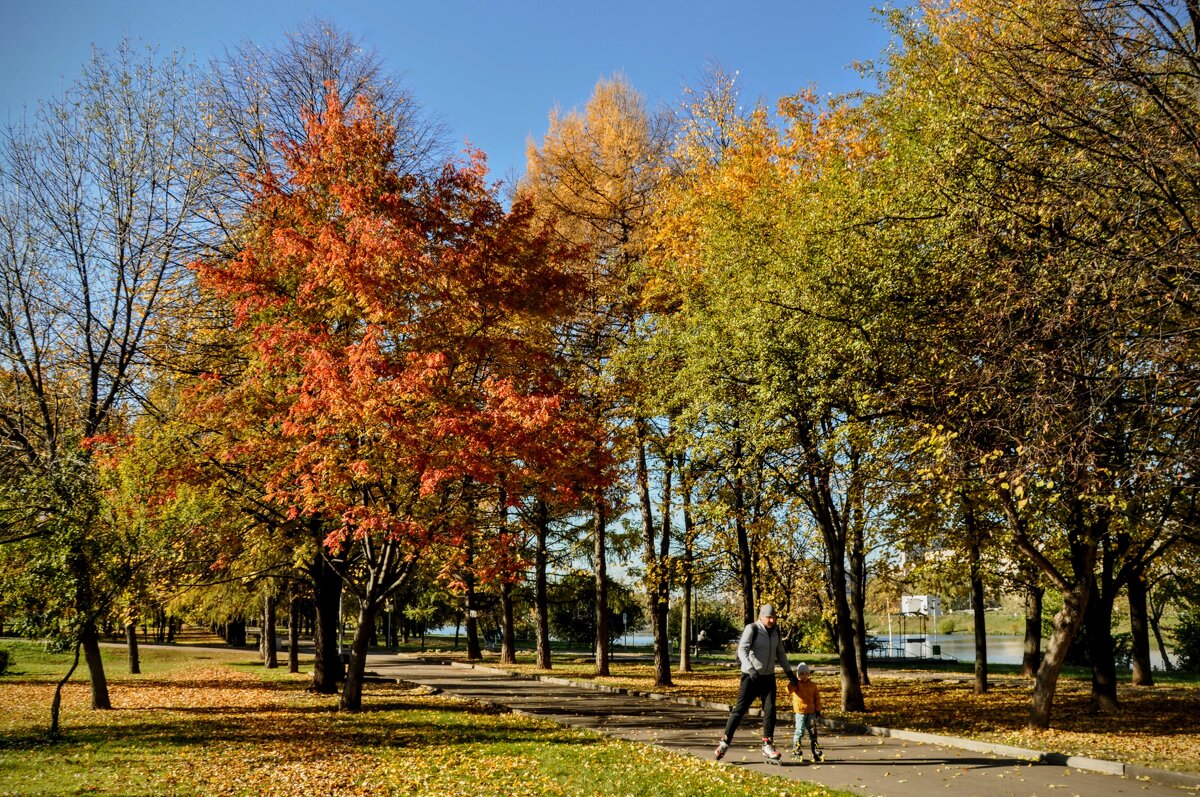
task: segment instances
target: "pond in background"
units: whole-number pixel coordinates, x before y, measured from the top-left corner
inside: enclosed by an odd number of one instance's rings
[[[970,633],[948,635],[944,634],[928,635],[925,639],[924,654],[929,655],[932,645],[938,645],[942,656],[973,662],[975,658],[974,637]],[[990,663],[1005,664],[1020,664],[1023,656],[1023,637],[1015,635],[988,635],[987,640],[987,658]],[[1153,669],[1164,669],[1163,662],[1156,645],[1152,642],[1151,661]],[[892,639],[894,648],[900,648],[905,638],[895,635]],[[888,635],[879,635],[878,640],[885,645],[888,644]],[[909,655],[921,655],[909,644]],[[920,638],[909,634],[906,639]],[[1043,639],[1043,651],[1047,642]]]

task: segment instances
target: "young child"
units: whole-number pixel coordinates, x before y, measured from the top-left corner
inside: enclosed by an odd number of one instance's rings
[[[801,744],[806,728],[810,736],[813,761],[822,761],[824,756],[818,743],[817,732],[817,720],[821,714],[821,701],[819,689],[811,679],[811,668],[805,663],[800,663],[796,668],[798,680],[790,685],[788,689],[791,694],[795,720],[792,754],[798,762],[804,762]]]

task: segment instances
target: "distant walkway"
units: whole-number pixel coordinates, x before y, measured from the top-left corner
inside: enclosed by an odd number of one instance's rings
[[[744,767],[766,774],[884,797],[932,797],[936,795],[988,797],[1123,797],[1183,797],[1200,789],[1200,778],[1147,771],[1154,779],[1145,780],[1058,764],[1026,760],[995,746],[975,742],[976,750],[951,745],[928,734],[911,734],[905,739],[825,731],[822,742],[828,759],[823,764],[795,765],[785,752],[783,766],[767,765],[758,750],[762,720],[748,716],[721,765]],[[372,654],[368,656],[367,671],[379,677],[432,687],[456,695],[506,707],[518,712],[636,742],[646,743],[710,760],[727,716],[727,709],[685,704],[666,697],[638,697],[616,691],[603,691],[557,678],[519,678],[487,666],[431,663],[414,654]],[[782,751],[790,746],[792,724],[780,722],[774,739]],[[1079,761],[1071,762],[1102,767],[1106,762]]]

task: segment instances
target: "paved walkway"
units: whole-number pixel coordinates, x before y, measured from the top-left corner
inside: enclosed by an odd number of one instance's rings
[[[1200,793],[1200,778],[1126,768],[1119,764],[1071,758],[1066,765],[1023,758],[1012,749],[976,743],[974,750],[956,746],[969,741],[911,733],[907,739],[826,731],[822,739],[827,758],[823,764],[797,765],[785,753],[783,766],[765,764],[758,749],[760,719],[747,717],[722,765],[743,767],[770,775],[887,797],[933,797],[940,794],[956,797],[1062,797],[1183,797]],[[486,666],[437,664],[406,654],[370,654],[367,671],[382,678],[429,686],[455,695],[509,707],[514,711],[628,740],[650,744],[709,760],[728,713],[725,709],[681,703],[669,698],[640,697],[613,691],[603,691],[557,678],[519,678]],[[781,749],[790,745],[792,724],[781,722],[775,735]],[[1089,768],[1094,766],[1128,774],[1106,774]]]

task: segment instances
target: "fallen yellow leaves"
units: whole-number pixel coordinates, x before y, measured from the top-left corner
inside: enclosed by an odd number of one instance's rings
[[[1200,772],[1200,685],[1174,684],[1146,688],[1123,685],[1119,693],[1122,709],[1118,717],[1093,713],[1090,706],[1090,680],[1064,678],[1059,681],[1050,731],[1027,730],[1031,681],[1015,676],[993,676],[989,693],[975,696],[971,679],[953,675],[891,674],[872,672],[872,685],[864,687],[868,713],[839,712],[837,678],[818,676],[816,680],[824,693],[825,716],[867,725],[948,734],[1050,752],[1086,756],[1184,772]],[[653,687],[653,665],[620,662],[612,665],[612,676],[596,678],[590,663],[555,663],[555,676],[592,680],[625,689],[655,692],[727,704],[735,701],[738,683],[736,674],[728,669],[672,674],[673,687]],[[522,664],[512,668],[532,674],[534,667]]]
[[[87,684],[72,683],[65,689],[63,714],[66,742],[48,746],[41,738],[53,685],[47,681],[0,679],[0,795],[108,794],[126,797],[180,795],[286,797],[293,795],[423,795],[488,797],[674,795],[825,797],[844,793],[804,784],[782,787],[755,774],[551,724],[530,717],[500,712],[469,701],[381,684],[367,685],[362,714],[337,713],[337,697],[310,694],[305,676],[261,678],[261,670],[195,664],[151,677],[115,679],[109,686],[115,711],[92,712]]]

